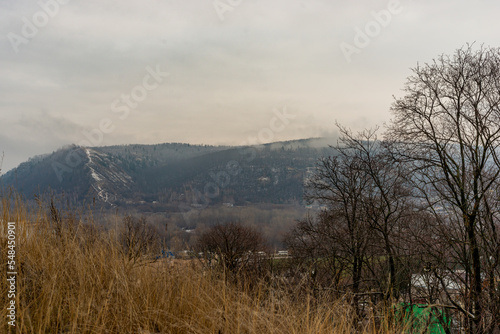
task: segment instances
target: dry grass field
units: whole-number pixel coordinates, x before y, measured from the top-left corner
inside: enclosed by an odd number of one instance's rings
[[[0,284],[0,316],[2,320],[0,333],[171,333],[229,334],[244,333],[387,333],[400,332],[404,330],[383,316],[372,317],[362,325],[353,325],[353,311],[344,301],[329,302],[307,297],[298,300],[292,295],[278,291],[260,282],[250,290],[238,288],[209,271],[203,270],[193,262],[179,260],[173,264],[164,260],[153,263],[146,261],[131,263],[123,253],[120,244],[116,242],[115,231],[105,231],[92,227],[92,216],[88,216],[85,222],[74,220],[69,213],[61,215],[62,219],[58,224],[43,209],[27,210],[21,201],[10,195],[3,198],[1,211],[2,223],[1,254],[2,268],[6,267],[7,256],[6,221],[16,222],[16,232],[17,292],[16,296],[17,316],[15,329],[7,324],[8,285],[3,274]]]

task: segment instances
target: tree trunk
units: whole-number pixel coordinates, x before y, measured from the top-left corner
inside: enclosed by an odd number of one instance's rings
[[[473,332],[478,333],[482,333],[481,324],[482,305],[481,301],[482,287],[481,270],[481,266],[479,250],[475,230],[474,219],[470,217],[466,217],[466,227],[468,239],[470,246],[470,252],[472,259],[472,274],[471,301],[472,301],[474,320],[473,318],[474,327]]]

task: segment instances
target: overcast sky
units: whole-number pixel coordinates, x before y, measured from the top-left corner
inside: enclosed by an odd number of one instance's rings
[[[401,89],[412,67],[474,41],[499,47],[500,3],[496,1],[445,1],[417,0],[385,1],[275,0],[156,0],[141,1],[121,0],[40,0],[0,0],[0,152],[4,152],[3,173],[34,155],[49,153],[65,145],[89,142],[98,145],[141,143],[185,142],[196,144],[246,144],[251,136],[261,142],[324,136],[335,130],[335,121],[356,129],[381,125],[390,119],[389,109],[394,95],[401,96]],[[284,120],[277,118],[277,113],[285,116]]]

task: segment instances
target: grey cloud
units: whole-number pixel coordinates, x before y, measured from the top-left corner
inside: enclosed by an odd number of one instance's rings
[[[36,153],[43,153],[83,139],[82,130],[95,128],[104,117],[111,119],[116,129],[104,138],[103,144],[152,143],[171,141],[212,144],[232,144],[242,142],[265,127],[273,109],[287,106],[296,112],[297,120],[275,138],[281,140],[322,135],[335,130],[335,120],[356,128],[374,125],[388,120],[392,94],[398,95],[410,68],[418,62],[428,61],[442,53],[449,53],[467,42],[476,41],[494,45],[498,40],[496,33],[500,25],[496,17],[500,4],[489,1],[461,1],[400,0],[403,10],[347,64],[339,47],[341,41],[352,43],[356,27],[362,28],[373,18],[371,12],[386,9],[388,1],[339,2],[323,0],[245,0],[220,20],[210,1],[152,0],[147,3],[127,0],[72,2],[61,7],[59,13],[26,45],[21,45],[18,55],[13,51],[7,37],[8,32],[20,33],[23,15],[29,18],[40,9],[35,1],[5,1],[0,3],[0,114],[1,124],[0,148],[15,159],[3,163],[12,166]],[[109,109],[113,101],[142,83],[146,66],[157,66],[172,74],[123,120]]]

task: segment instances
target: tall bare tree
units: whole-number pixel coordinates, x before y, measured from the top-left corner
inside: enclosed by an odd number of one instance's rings
[[[454,226],[452,220],[458,220],[464,232],[461,244],[465,247],[466,255],[461,264],[470,278],[465,287],[470,291],[470,300],[458,306],[472,322],[468,329],[472,332],[481,332],[487,329],[483,309],[483,258],[496,257],[493,262],[498,263],[498,253],[488,254],[481,250],[481,234],[492,215],[484,213],[493,207],[489,195],[494,192],[500,172],[499,146],[500,142],[500,50],[496,48],[466,46],[458,50],[451,56],[444,55],[430,63],[415,68],[404,87],[405,97],[396,99],[392,107],[393,119],[386,137],[394,143],[392,150],[398,160],[405,163],[414,173],[411,179],[415,188],[419,190],[420,199],[426,202],[442,225]],[[454,215],[442,215],[443,211],[456,213]]]
[[[395,161],[387,149],[387,142],[378,139],[377,134],[378,129],[366,130],[356,134],[345,128],[339,127],[343,135],[341,139],[342,146],[338,148],[344,154],[349,154],[360,162],[357,167],[367,180],[363,190],[362,205],[367,222],[372,233],[379,237],[380,241],[371,245],[372,253],[380,254],[379,258],[385,258],[387,267],[387,280],[383,286],[385,299],[398,298],[400,281],[399,277],[398,258],[398,238],[405,218],[410,213],[413,204],[411,200],[411,192],[408,186],[408,174],[402,165]],[[380,248],[382,252],[377,252],[375,248]],[[369,261],[374,264],[379,261]]]
[[[335,147],[335,155],[320,159],[314,174],[306,181],[306,200],[315,201],[326,206],[328,211],[318,214],[319,219],[315,225],[311,227],[311,221],[302,223],[298,225],[299,234],[310,234],[309,240],[320,239],[314,244],[316,249],[321,250],[319,255],[323,258],[331,258],[331,268],[336,268],[338,261],[349,264],[341,267],[350,269],[355,305],[357,305],[357,295],[360,291],[360,286],[362,278],[362,272],[369,238],[366,218],[362,207],[364,192],[369,181],[361,167],[362,161],[343,148]]]
[[[350,130],[339,126],[342,135],[331,156],[320,159],[314,174],[306,182],[306,199],[326,205],[326,211],[319,214],[316,220],[307,219],[299,224],[292,233],[292,245],[294,249],[300,246],[311,249],[310,254],[320,259],[333,258],[332,264],[344,263],[341,269],[350,277],[355,306],[358,306],[358,295],[362,294],[361,283],[370,281],[372,285],[370,289],[376,288],[380,294],[388,300],[399,295],[399,290],[402,285],[399,278],[401,266],[398,265],[398,244],[399,227],[411,204],[406,179],[406,174],[387,151],[385,142],[377,139],[377,129],[363,131],[354,135]],[[330,266],[337,271],[338,266]],[[373,287],[373,282],[377,282],[377,286]]]

